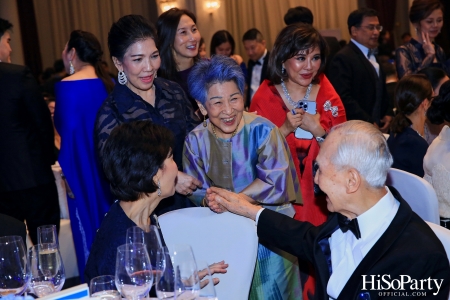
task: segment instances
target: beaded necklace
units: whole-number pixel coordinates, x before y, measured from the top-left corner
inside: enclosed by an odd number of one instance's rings
[[[290,105],[294,107],[295,108],[299,107],[299,103],[302,101],[307,101],[309,98],[312,87],[313,84],[311,83],[308,85],[307,90],[303,99],[298,101],[298,102],[293,101],[288,91],[283,79],[281,79],[281,84],[284,94],[288,101]]]

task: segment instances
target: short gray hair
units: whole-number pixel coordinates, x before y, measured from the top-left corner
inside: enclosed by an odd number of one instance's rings
[[[353,120],[338,125],[332,128],[330,132],[338,131],[343,133],[336,150],[331,157],[331,162],[337,169],[350,168],[355,168],[366,181],[370,187],[376,188],[380,188],[385,185],[387,174],[393,162],[385,137],[374,125],[363,121]]]

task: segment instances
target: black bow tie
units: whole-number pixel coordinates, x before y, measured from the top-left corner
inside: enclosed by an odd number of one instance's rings
[[[344,233],[348,231],[349,230],[354,234],[357,239],[361,239],[361,235],[357,219],[355,218],[351,220],[350,220],[345,216],[341,214],[338,214],[338,223],[340,228]]]
[[[378,53],[378,48],[373,48],[375,49],[368,49],[368,51],[367,58],[370,59],[370,56],[373,56],[371,55],[376,56]]]
[[[255,63],[254,61],[254,65],[261,65],[261,63],[258,59]]]

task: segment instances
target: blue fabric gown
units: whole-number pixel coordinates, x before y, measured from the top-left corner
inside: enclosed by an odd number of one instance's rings
[[[98,163],[94,145],[94,125],[97,112],[108,94],[103,83],[100,79],[87,79],[72,81],[62,81],[56,84],[56,104],[54,118],[56,128],[61,137],[61,146],[58,160],[72,192],[75,198],[71,198],[68,194],[68,203],[74,242],[76,250],[78,266],[81,281],[84,282],[84,270],[94,238],[104,216],[108,212],[110,205],[114,200],[109,190],[109,186]]]

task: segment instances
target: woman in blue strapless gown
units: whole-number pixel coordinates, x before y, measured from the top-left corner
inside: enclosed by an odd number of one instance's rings
[[[54,118],[56,128],[61,137],[61,144],[59,162],[68,184],[68,203],[72,230],[76,252],[79,272],[81,281],[83,282],[84,270],[94,238],[104,216],[113,200],[107,183],[97,159],[94,144],[94,125],[97,112],[113,87],[115,82],[101,68],[101,47],[96,37],[90,33],[78,30],[72,32],[69,40],[62,54],[66,69],[70,75],[56,85],[56,104]]]

